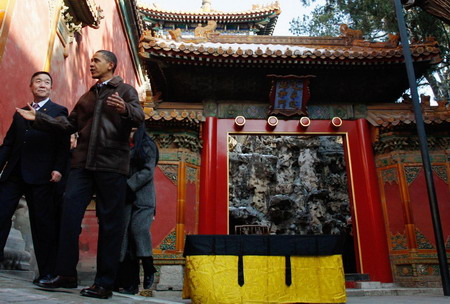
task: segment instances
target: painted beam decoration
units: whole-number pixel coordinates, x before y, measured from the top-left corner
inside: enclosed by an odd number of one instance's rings
[[[299,115],[302,116],[308,116],[307,109],[307,104],[310,98],[310,92],[309,87],[310,79],[316,77],[313,75],[306,75],[302,76],[294,75],[277,75],[271,74],[266,76],[272,80],[270,95],[269,94],[270,102],[269,115],[281,114],[287,116]]]

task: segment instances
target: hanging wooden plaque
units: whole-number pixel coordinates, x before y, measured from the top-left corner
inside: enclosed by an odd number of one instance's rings
[[[269,115],[274,115],[278,114],[288,116],[298,115],[303,116],[308,116],[307,109],[307,104],[310,98],[310,92],[309,87],[310,79],[316,77],[313,75],[306,75],[302,76],[294,75],[277,75],[271,74],[266,76],[271,79],[270,102]]]

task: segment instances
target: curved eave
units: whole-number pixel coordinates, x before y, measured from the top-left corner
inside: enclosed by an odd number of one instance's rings
[[[156,120],[171,121],[183,123],[199,124],[200,122],[204,122],[205,120],[204,114],[202,110],[197,110],[175,109],[155,109],[152,107],[147,106],[146,108],[144,105],[144,112],[146,116],[146,119]]]
[[[191,44],[163,42],[152,41],[141,41],[140,46],[140,55],[144,58],[164,58],[164,60],[179,64],[209,65],[225,63],[229,65],[235,64],[260,65],[277,63],[294,64],[350,65],[368,65],[391,64],[404,63],[403,53],[401,48],[386,49],[365,49],[348,47],[330,48],[322,48],[307,46],[296,46],[266,45],[262,46],[234,45]],[[437,47],[422,45],[415,45],[410,47],[415,62],[422,62],[437,63],[441,61],[440,52]]]
[[[371,125],[378,127],[389,128],[399,127],[401,126],[414,124],[416,123],[414,111],[410,110],[396,111],[397,110],[381,111],[368,111],[367,119]],[[428,111],[424,111],[423,115],[424,117],[424,123],[430,125],[432,124],[439,125],[446,123],[450,123],[450,110],[437,111],[437,107],[430,107]]]
[[[265,26],[263,30],[260,31],[256,34],[261,35],[266,35],[271,36],[273,33],[277,22],[278,16],[279,15],[274,15],[276,16],[270,17],[269,23]]]
[[[148,10],[138,7],[139,12],[151,20],[173,22],[198,22],[205,23],[209,20],[213,20],[219,23],[231,23],[254,22],[258,22],[266,18],[275,19],[281,12],[280,8],[263,11],[254,11],[234,13],[220,12],[200,12],[196,13],[184,12],[176,12],[152,10]]]

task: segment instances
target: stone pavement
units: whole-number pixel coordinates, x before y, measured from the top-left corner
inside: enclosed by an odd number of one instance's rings
[[[17,304],[42,304],[46,303],[59,304],[64,304],[68,303],[73,304],[96,303],[100,303],[104,304],[108,303],[150,303],[167,304],[190,303],[192,301],[181,299],[181,292],[168,292],[170,293],[158,292],[158,297],[148,297],[128,295],[123,295],[119,293],[114,293],[113,297],[106,300],[84,297],[80,295],[80,290],[87,286],[81,286],[76,289],[66,289],[64,288],[52,290],[40,288],[31,283],[32,278],[26,278],[22,275],[17,273],[17,271],[6,271],[0,270],[0,304],[12,303]]]
[[[58,289],[55,291],[51,291],[39,288],[31,283],[31,279],[16,274],[10,271],[0,271],[0,304],[12,303],[17,304],[35,304],[58,303],[62,304],[70,303],[74,304],[91,303],[151,303],[168,304],[191,303],[191,300],[182,300],[180,292],[157,292],[154,297],[131,296],[114,293],[113,297],[107,300],[95,299],[83,297],[79,294],[82,287],[75,289]],[[438,289],[398,289],[389,291],[385,289],[383,291],[371,290],[364,290],[348,291],[347,304],[450,304],[450,297],[442,296],[442,291]],[[392,294],[400,294],[397,296]]]
[[[347,297],[347,304],[450,304],[450,297],[427,295],[421,295],[419,296],[374,296],[352,297]]]

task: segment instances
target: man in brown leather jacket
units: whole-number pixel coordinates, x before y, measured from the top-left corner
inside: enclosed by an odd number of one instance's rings
[[[121,77],[113,75],[117,64],[117,58],[112,52],[101,50],[93,55],[90,65],[91,76],[99,82],[81,97],[68,117],[52,117],[35,111],[30,106],[30,110],[16,109],[25,119],[34,120],[33,126],[39,129],[71,134],[76,132],[79,136],[77,146],[72,152],[71,167],[64,199],[55,277],[50,280],[40,282],[39,286],[47,288],[77,288],[77,273],[76,268],[79,256],[78,242],[84,213],[95,192],[96,196],[96,211],[99,221],[99,229],[97,259],[97,271],[94,283],[91,287],[82,290],[81,294],[88,297],[105,298],[111,297],[117,271],[121,245],[125,228],[123,218],[126,189],[126,178],[129,171],[130,151],[128,142],[131,128],[139,126],[144,120],[144,114],[135,89],[131,86],[124,83]]]

